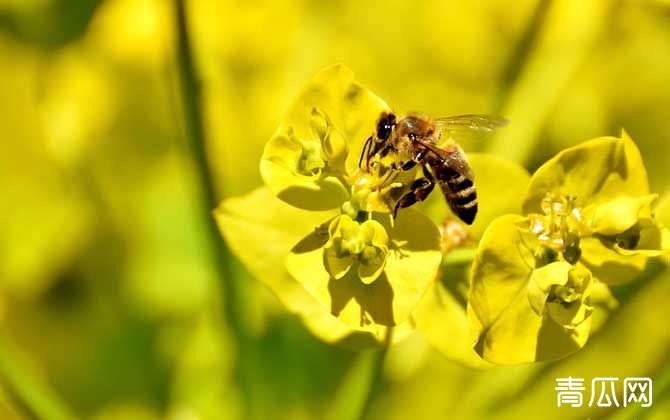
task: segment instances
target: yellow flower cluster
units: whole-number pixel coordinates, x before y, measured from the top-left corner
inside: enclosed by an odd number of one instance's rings
[[[636,146],[629,137],[596,139],[563,151],[540,167],[531,178],[520,166],[486,155],[470,155],[470,163],[477,176],[477,185],[482,211],[473,227],[443,228],[442,232],[460,232],[456,247],[442,247],[447,253],[443,259],[439,244],[451,243],[437,230],[447,212],[443,199],[436,193],[423,205],[424,213],[411,209],[402,210],[394,222],[389,213],[396,201],[416,175],[412,172],[389,175],[389,166],[380,159],[367,171],[357,167],[364,141],[372,132],[379,114],[389,109],[383,101],[354,81],[352,73],[340,65],[324,69],[301,93],[265,147],[260,168],[266,187],[240,198],[228,200],[216,211],[217,221],[231,248],[258,278],[266,282],[288,308],[302,316],[308,328],[328,342],[342,342],[359,347],[387,342],[388,329],[393,327],[395,342],[417,327],[428,341],[446,354],[472,366],[524,363],[563,357],[583,347],[592,331],[592,315],[600,299],[610,296],[608,285],[629,281],[642,271],[647,259],[669,250],[668,231],[652,218],[651,206],[656,196],[649,193],[644,166]]]

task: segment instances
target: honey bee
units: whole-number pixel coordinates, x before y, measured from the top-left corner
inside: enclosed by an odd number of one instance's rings
[[[375,133],[366,140],[358,165],[369,170],[370,160],[375,156],[382,158],[392,153],[394,158],[391,168],[397,171],[407,171],[420,164],[424,176],[414,180],[409,191],[399,198],[394,209],[394,219],[399,208],[405,208],[426,199],[437,183],[440,187],[452,212],[468,225],[473,224],[478,208],[477,194],[474,182],[474,175],[468,164],[465,154],[460,146],[449,136],[446,142],[442,141],[442,133],[456,133],[460,131],[491,131],[507,124],[507,120],[498,116],[468,114],[434,119],[425,115],[411,114],[399,120],[393,113],[382,113],[377,122]]]

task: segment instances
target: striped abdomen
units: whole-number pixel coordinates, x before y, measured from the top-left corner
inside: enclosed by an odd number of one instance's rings
[[[477,193],[472,179],[468,177],[464,174],[450,167],[446,161],[436,159],[432,164],[434,173],[451,210],[455,214],[464,222],[469,225],[473,223],[478,209]]]

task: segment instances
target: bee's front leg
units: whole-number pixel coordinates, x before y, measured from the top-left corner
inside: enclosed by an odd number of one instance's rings
[[[370,159],[377,154],[379,154],[380,158],[383,158],[391,152],[396,150],[392,144],[388,143],[377,143],[369,149],[369,151],[366,162],[366,169],[369,168]]]
[[[362,167],[362,163],[364,158],[366,159],[366,165],[370,164],[369,163],[370,157],[370,153],[372,149],[373,138],[371,135],[366,141],[362,150],[359,160],[358,167],[360,168]]]

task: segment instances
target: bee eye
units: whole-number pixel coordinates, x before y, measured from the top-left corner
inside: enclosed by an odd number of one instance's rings
[[[409,132],[408,137],[410,140],[410,141],[414,141],[416,140],[416,136],[415,133],[410,133]]]
[[[384,120],[378,124],[377,133],[377,137],[382,140],[385,140],[389,138],[392,130],[392,126],[388,121]]]

